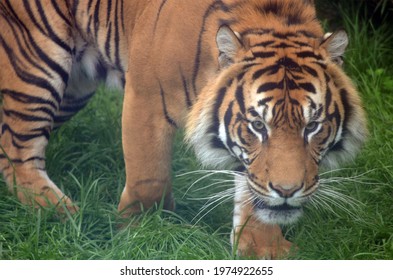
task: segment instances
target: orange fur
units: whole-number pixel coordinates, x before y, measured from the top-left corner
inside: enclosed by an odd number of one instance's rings
[[[125,92],[122,121],[122,137],[126,170],[126,184],[119,203],[119,212],[127,216],[152,206],[164,197],[164,207],[174,209],[170,178],[170,166],[173,136],[177,128],[186,126],[187,139],[203,163],[222,168],[240,168],[244,173],[236,184],[234,220],[234,239],[239,240],[239,252],[278,257],[291,246],[284,239],[278,226],[269,223],[287,222],[296,216],[285,210],[290,219],[276,209],[288,203],[299,208],[304,200],[294,197],[300,193],[308,197],[317,189],[318,164],[335,165],[339,160],[355,154],[364,140],[366,133],[364,113],[357,92],[339,65],[347,42],[346,33],[340,32],[325,36],[316,16],[312,0],[219,0],[147,1],[143,0],[85,1],[31,1],[23,5],[0,0],[0,90],[3,96],[0,167],[11,191],[15,188],[21,202],[41,205],[64,204],[72,213],[78,209],[48,177],[45,170],[45,150],[51,130],[62,124],[86,104],[102,79],[109,85],[124,87]],[[271,219],[257,214],[270,206]],[[240,237],[239,228],[245,228]]]

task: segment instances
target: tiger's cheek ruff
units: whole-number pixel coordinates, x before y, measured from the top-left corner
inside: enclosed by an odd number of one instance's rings
[[[240,160],[244,154],[242,148],[233,138],[233,114],[235,107],[231,99],[233,93],[232,88],[232,81],[238,71],[237,69],[224,71],[217,77],[215,83],[209,85],[202,92],[198,102],[194,104],[188,116],[185,138],[189,145],[193,147],[196,156],[203,166],[225,169],[234,169],[241,165]]]
[[[353,161],[368,137],[367,123],[365,113],[359,97],[351,81],[342,73],[342,69],[334,66],[332,66],[332,70],[336,75],[341,77],[335,81],[338,85],[338,89],[335,96],[342,105],[342,109],[338,111],[342,119],[342,124],[339,129],[338,134],[338,139],[328,149],[321,162],[321,167],[336,168],[345,163]]]

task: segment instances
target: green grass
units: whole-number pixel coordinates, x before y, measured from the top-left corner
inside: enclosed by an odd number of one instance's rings
[[[192,153],[183,145],[181,132],[177,136],[173,166],[173,178],[177,209],[174,214],[159,209],[138,217],[133,218],[129,227],[119,228],[120,220],[117,214],[117,205],[125,180],[121,143],[120,113],[122,98],[121,94],[100,89],[90,104],[71,121],[53,133],[47,153],[47,167],[50,177],[80,205],[80,212],[70,219],[61,220],[53,209],[32,211],[30,207],[22,205],[8,192],[4,183],[0,182],[0,259],[230,259],[237,258],[232,252],[229,242],[229,233],[231,228],[232,200],[225,201],[214,209],[201,210],[206,201],[201,199],[224,189],[225,185],[214,185],[208,189],[202,188],[224,178],[219,176],[203,179],[188,190],[203,174],[189,173],[200,168]],[[351,44],[346,56],[345,68],[357,85],[363,97],[369,120],[370,138],[359,157],[353,163],[333,172],[327,172],[322,177],[326,182],[325,189],[340,192],[334,201],[326,200],[325,207],[308,205],[303,218],[295,225],[283,229],[287,238],[296,244],[299,249],[291,258],[300,259],[393,259],[393,45],[393,39],[387,23],[376,28],[359,16],[363,13],[348,5],[344,10],[344,20],[342,24],[349,33]]]

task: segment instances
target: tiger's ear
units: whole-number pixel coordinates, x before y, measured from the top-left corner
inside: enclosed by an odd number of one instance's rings
[[[219,56],[218,58],[220,67],[225,68],[233,64],[236,55],[238,51],[242,46],[242,44],[239,38],[234,31],[227,26],[223,24],[219,29],[216,36],[216,42],[219,52]]]
[[[328,53],[330,56],[332,61],[341,66],[343,62],[342,58],[346,49],[348,45],[348,38],[347,33],[343,30],[339,30],[333,33],[329,33],[325,34],[324,38],[321,44],[321,47],[325,48]]]

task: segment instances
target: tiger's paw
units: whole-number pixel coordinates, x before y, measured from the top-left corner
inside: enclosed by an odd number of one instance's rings
[[[155,207],[155,204],[158,209],[162,207],[163,209],[171,211],[175,211],[175,201],[172,193],[166,194],[164,198],[160,195],[154,195],[147,196],[143,199],[141,199],[141,196],[136,196],[126,188],[123,191],[118,207],[118,210],[122,218],[127,218],[136,214],[139,214],[147,210]]]
[[[282,259],[287,257],[293,247],[292,243],[286,240],[283,236],[280,227],[277,225],[269,225],[261,224],[256,226],[249,225],[236,229],[234,236],[234,246],[237,250],[238,255],[244,257],[249,257],[261,259]]]
[[[59,214],[64,215],[68,212],[72,215],[79,211],[79,207],[75,205],[71,199],[67,196],[56,186],[52,183],[53,184],[47,184],[41,187],[33,186],[29,186],[25,187],[19,186],[14,187],[14,191],[17,197],[20,202],[26,205],[30,205],[36,208],[50,208],[54,207]]]

